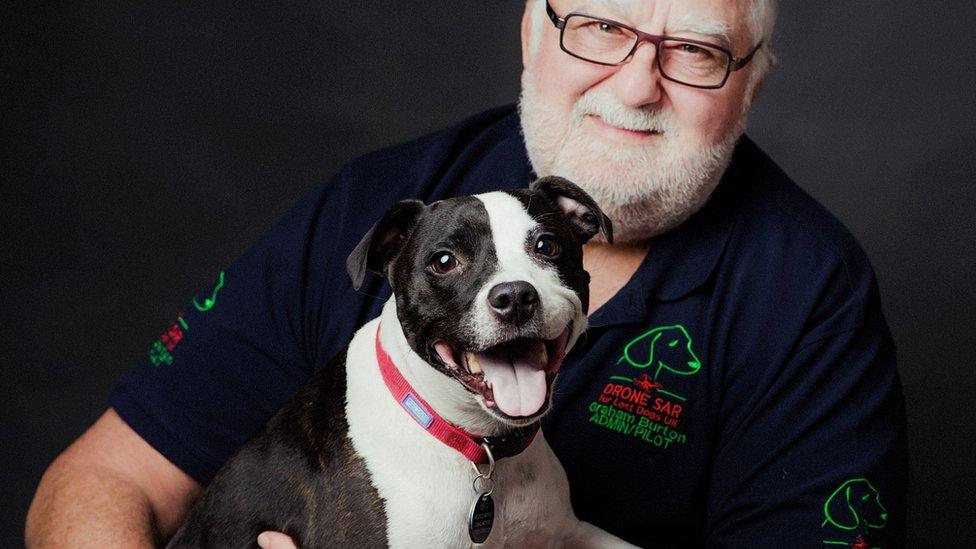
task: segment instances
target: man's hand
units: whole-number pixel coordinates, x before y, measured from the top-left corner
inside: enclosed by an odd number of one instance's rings
[[[297,549],[297,547],[289,536],[279,532],[268,531],[258,535],[257,542],[260,547],[264,549]]]

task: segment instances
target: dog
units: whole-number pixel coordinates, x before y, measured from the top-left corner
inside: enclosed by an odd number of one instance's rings
[[[222,467],[168,547],[253,547],[260,531],[273,530],[289,534],[300,547],[633,547],[618,538],[574,517],[566,474],[539,430],[539,418],[549,409],[555,379],[567,353],[586,327],[589,277],[582,264],[582,245],[600,232],[612,244],[612,224],[589,195],[565,179],[548,176],[523,189],[447,199],[428,205],[414,199],[397,202],[369,231],[347,259],[347,270],[357,291],[368,270],[388,278],[394,292],[379,316],[358,330],[344,352],[320,369],[275,416]]]

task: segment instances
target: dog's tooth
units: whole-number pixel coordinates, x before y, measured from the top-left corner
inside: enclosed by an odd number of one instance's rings
[[[539,347],[541,347],[540,356],[540,363],[542,367],[548,366],[549,357],[548,356],[547,349],[544,343]]]
[[[484,373],[479,363],[475,353],[467,353],[467,359],[469,370],[472,374]]]

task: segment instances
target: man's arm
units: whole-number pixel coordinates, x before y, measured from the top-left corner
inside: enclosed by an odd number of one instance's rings
[[[85,433],[54,460],[42,478],[27,515],[25,537],[27,547],[151,547],[171,537],[202,490],[201,485],[166,459],[127,425],[110,407]]]
[[[724,386],[727,406],[720,415],[724,426],[717,440],[707,500],[707,547],[759,547],[771,544],[810,547],[854,547],[894,549],[905,546],[907,483],[907,431],[903,396],[892,339],[881,311],[878,289],[868,269],[850,278],[857,280],[856,291],[835,290],[820,294],[826,306],[810,316],[812,329],[793,348],[786,359],[764,362],[761,357],[742,362]]]

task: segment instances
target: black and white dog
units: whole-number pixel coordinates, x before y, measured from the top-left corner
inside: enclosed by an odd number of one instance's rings
[[[582,244],[599,232],[612,242],[612,224],[588,195],[567,180],[544,177],[525,189],[449,199],[427,205],[415,200],[400,201],[374,226],[348,258],[347,268],[357,290],[368,270],[387,276],[394,292],[380,316],[359,329],[344,353],[323,368],[220,470],[169,547],[253,546],[260,531],[275,530],[289,534],[302,547],[467,547],[481,542],[486,547],[627,547],[626,542],[574,517],[565,473],[538,429],[538,420],[549,408],[554,380],[566,354],[586,327],[588,276],[582,265]]]

